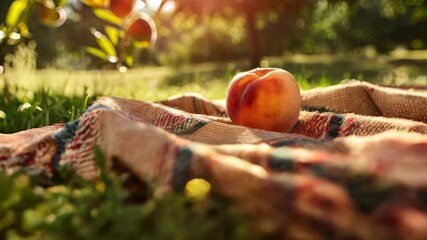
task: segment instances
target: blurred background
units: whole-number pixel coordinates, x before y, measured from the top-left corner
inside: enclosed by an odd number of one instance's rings
[[[136,67],[167,67],[173,69],[173,75],[167,79],[168,84],[185,84],[189,78],[194,78],[194,69],[199,69],[197,78],[206,79],[223,76],[224,72],[244,70],[255,67],[282,67],[307,80],[320,81],[324,78],[334,82],[349,78],[389,84],[400,84],[409,81],[422,84],[427,83],[427,2],[422,0],[217,0],[146,0],[143,10],[153,18],[157,26],[157,41],[149,47],[137,52],[135,56]],[[91,26],[101,30],[105,23],[94,15],[92,9],[78,0],[68,0],[64,8],[68,16],[67,21],[61,27],[51,28],[41,25],[33,14],[28,22],[28,27],[33,36],[26,42],[33,41],[36,55],[36,68],[41,69],[84,70],[105,69],[109,68],[87,53],[83,47],[95,45],[95,40],[90,33]],[[1,0],[0,5],[0,22],[4,23],[7,10],[14,0]],[[0,65],[5,64],[11,51],[11,47],[1,43]]]

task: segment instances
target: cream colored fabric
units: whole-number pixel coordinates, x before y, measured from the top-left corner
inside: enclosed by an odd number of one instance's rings
[[[335,86],[315,89],[303,92],[302,96],[303,106],[312,107],[324,108],[335,111],[347,113],[353,113],[362,115],[379,116],[410,119],[418,121],[427,122],[427,93],[419,91],[411,91],[377,86],[366,82],[361,82],[355,81],[347,84],[342,84]]]

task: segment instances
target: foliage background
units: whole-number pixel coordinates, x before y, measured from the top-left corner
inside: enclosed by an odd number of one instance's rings
[[[206,1],[202,4],[197,0],[168,0],[174,2],[176,10],[153,16],[159,30],[158,42],[154,46],[139,53],[137,58],[143,65],[168,65],[177,66],[186,63],[197,63],[211,61],[228,61],[234,59],[257,57],[258,62],[262,56],[282,56],[286,53],[303,53],[307,54],[330,53],[344,53],[351,54],[363,52],[367,49],[379,53],[388,53],[397,48],[416,50],[427,49],[427,2],[423,0],[330,0],[278,1],[274,0],[258,1],[249,0],[239,1]],[[40,25],[34,15],[29,22],[29,27],[37,43],[38,61],[38,68],[55,67],[72,69],[99,68],[98,62],[83,52],[81,46],[89,46],[95,43],[88,31],[91,26],[101,29],[104,23],[93,15],[90,8],[74,0],[69,0],[67,7],[69,17],[64,26],[57,29],[48,28]],[[6,11],[13,0],[2,0],[0,10],[0,19],[3,23]],[[249,27],[254,28],[257,39],[253,40]],[[254,15],[254,22],[248,18],[249,13]],[[6,53],[2,50],[1,62]],[[147,12],[154,12],[147,8]]]

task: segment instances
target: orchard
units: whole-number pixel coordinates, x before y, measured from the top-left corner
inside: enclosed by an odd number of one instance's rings
[[[103,29],[91,28],[90,32],[95,39],[98,46],[86,46],[85,48],[88,53],[100,59],[106,64],[111,64],[121,70],[131,67],[135,64],[134,55],[139,50],[151,46],[156,41],[157,35],[157,31],[155,22],[145,9],[145,3],[140,0],[80,0],[83,4],[92,9],[94,15],[106,23]],[[67,0],[17,0],[12,3],[7,13],[5,25],[0,27],[0,43],[14,46],[21,42],[25,42],[33,36],[27,24],[31,15],[36,14],[39,23],[45,26],[53,28],[61,27],[65,22],[67,18],[67,13],[66,8]]]

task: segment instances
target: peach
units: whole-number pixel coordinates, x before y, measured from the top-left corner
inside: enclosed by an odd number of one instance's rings
[[[134,8],[135,0],[110,0],[109,10],[115,15],[120,18],[124,18],[130,14]]]
[[[130,24],[127,28],[127,34],[135,40],[135,41],[149,44],[150,42],[153,43],[156,39],[157,33],[156,26],[154,22],[151,17],[146,14],[142,13],[141,13],[137,19],[136,19],[132,22]]]
[[[58,27],[62,25],[65,21],[67,17],[67,15],[64,9],[59,7],[55,8],[51,8],[44,5],[40,5],[40,7],[38,11],[38,18],[40,22],[41,23],[46,26],[51,27]]]
[[[282,69],[274,68],[258,68],[238,74],[233,78],[229,85],[226,98],[226,107],[229,117],[234,124],[271,131],[282,132],[289,132],[297,122],[299,116],[301,104],[301,97],[299,87],[295,79],[291,73]]]

